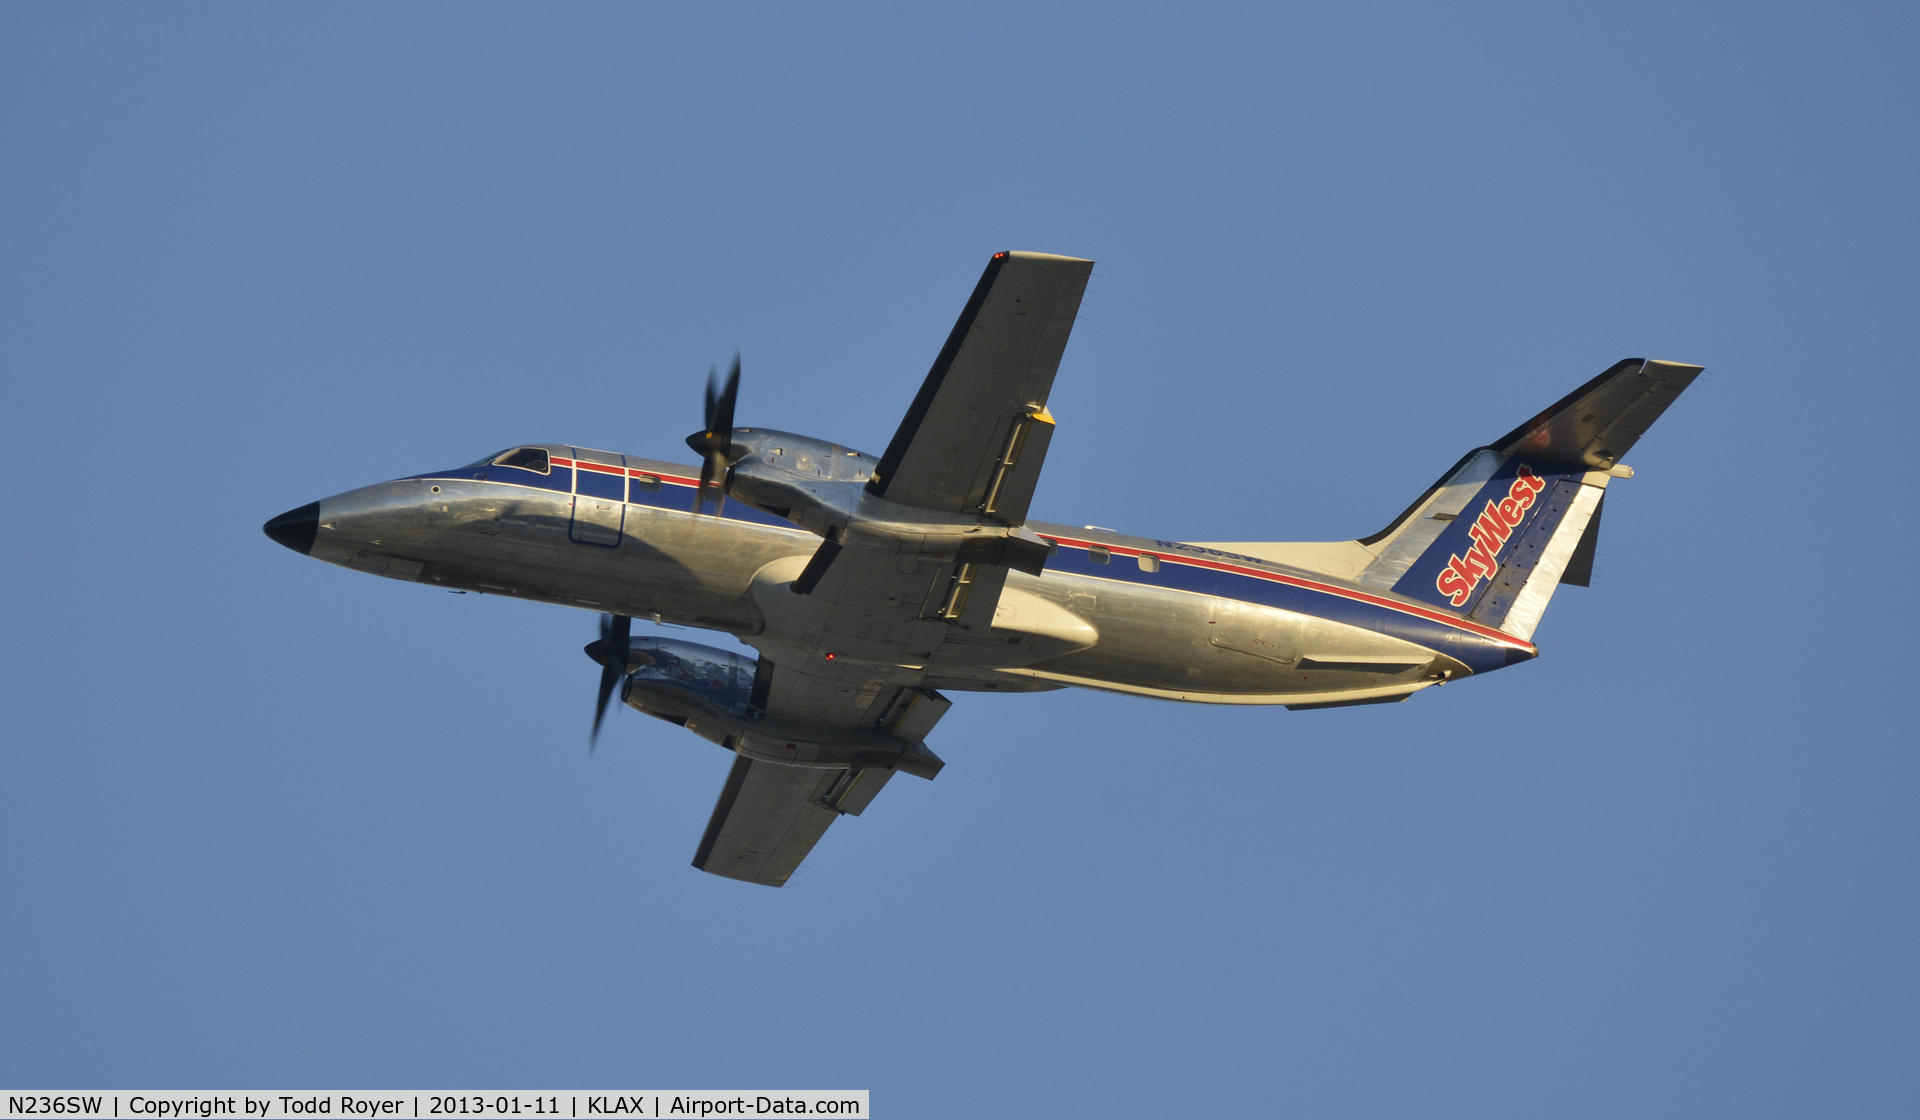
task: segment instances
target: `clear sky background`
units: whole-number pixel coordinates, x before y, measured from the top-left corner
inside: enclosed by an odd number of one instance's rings
[[[16,1087],[871,1087],[876,1115],[1851,1116],[1904,1114],[1919,1092],[1914,442],[1920,19],[1911,5],[1120,7],[76,6],[0,6],[0,433],[11,461],[0,565],[0,1083]],[[685,460],[708,366],[745,353],[739,418],[882,451],[989,255],[1013,247],[1100,261],[1051,400],[1059,424],[1034,516],[1182,540],[1341,539],[1376,531],[1459,456],[1626,356],[1695,361],[1709,370],[1638,446],[1607,510],[1593,588],[1561,590],[1538,633],[1538,661],[1383,707],[1313,712],[1178,705],[1082,692],[961,698],[932,741],[949,765],[936,782],[895,781],[864,817],[838,823],[786,890],[747,887],[688,867],[729,758],[693,735],[621,710],[590,757],[594,615],[371,579],[293,555],[260,534],[265,518],[326,495],[540,440]]]

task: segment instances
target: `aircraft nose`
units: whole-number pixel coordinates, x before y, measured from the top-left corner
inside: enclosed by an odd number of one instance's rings
[[[269,538],[290,549],[304,555],[309,555],[317,537],[319,502],[313,502],[274,517],[263,525],[263,531]]]

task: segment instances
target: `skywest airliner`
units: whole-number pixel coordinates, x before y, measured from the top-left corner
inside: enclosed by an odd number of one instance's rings
[[[1027,513],[1055,425],[1047,401],[1093,262],[1037,253],[994,254],[889,445],[879,458],[817,438],[732,424],[739,363],[723,386],[708,383],[706,427],[688,438],[699,467],[566,445],[525,443],[462,466],[363,487],[294,509],[266,523],[266,535],[289,548],[342,567],[440,588],[511,596],[602,612],[601,638],[586,649],[602,670],[594,733],[615,690],[627,705],[724,746],[736,757],[693,861],[702,871],[779,887],[840,815],[858,815],[897,772],[931,780],[944,764],[924,742],[958,692],[1025,692],[1080,687],[1187,702],[1282,705],[1295,710],[1402,701],[1424,688],[1509,667],[1537,656],[1530,639],[1557,584],[1588,584],[1606,488],[1633,473],[1620,460],[1702,368],[1641,358],[1622,361],[1501,437],[1468,453],[1383,530],[1355,540],[1316,543],[1180,542],[1029,521]],[[755,658],[672,638],[631,636],[633,618],[729,632],[760,654]]]

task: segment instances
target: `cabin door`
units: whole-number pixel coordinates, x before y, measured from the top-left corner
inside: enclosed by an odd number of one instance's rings
[[[573,512],[569,535],[574,542],[615,548],[621,541],[627,480],[624,456],[582,448],[575,448],[575,491]]]

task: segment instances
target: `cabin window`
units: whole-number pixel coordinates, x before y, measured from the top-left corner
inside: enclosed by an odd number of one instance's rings
[[[1090,561],[1096,564],[1108,564],[1111,559],[1111,552],[1109,548],[1095,545],[1089,547],[1088,554]]]
[[[519,448],[503,455],[494,460],[495,465],[525,469],[542,474],[549,474],[551,469],[548,452],[540,448]]]
[[[1150,573],[1157,572],[1160,567],[1160,558],[1155,555],[1143,553],[1138,556],[1138,565],[1141,571]]]
[[[632,478],[632,485],[635,490],[650,493],[659,493],[661,488],[661,479],[657,476],[646,474],[640,474]]]

